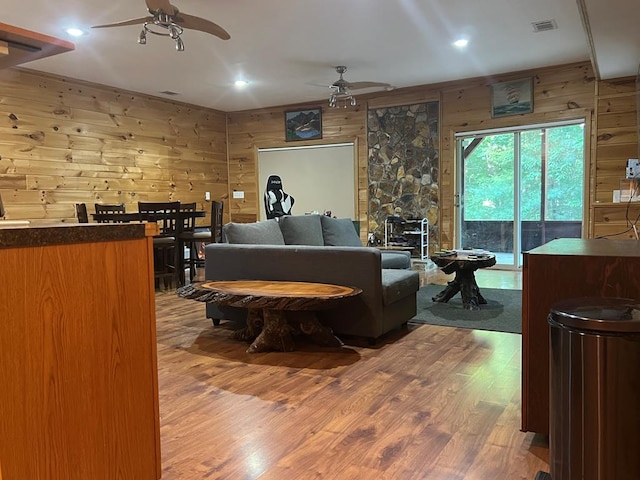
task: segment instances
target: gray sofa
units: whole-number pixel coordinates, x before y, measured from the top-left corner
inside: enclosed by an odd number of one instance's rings
[[[224,226],[223,232],[226,243],[210,243],[205,248],[205,280],[281,280],[318,282],[360,287],[364,292],[334,309],[318,312],[321,321],[337,334],[365,337],[372,340],[404,324],[416,314],[416,293],[419,288],[419,273],[410,269],[410,258],[406,252],[383,252],[373,247],[363,247],[351,221],[318,215],[284,216],[279,221],[271,220],[247,224],[230,223]],[[207,316],[217,325],[221,319],[244,322],[246,315],[244,309],[207,304]]]

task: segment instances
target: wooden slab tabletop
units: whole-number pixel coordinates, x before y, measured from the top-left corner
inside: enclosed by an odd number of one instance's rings
[[[466,269],[473,269],[484,268],[492,266],[496,264],[496,258],[494,254],[475,255],[471,255],[463,253],[457,253],[459,254],[445,256],[435,255],[430,256],[430,258],[438,267],[443,268],[456,264],[457,268],[461,270]]]
[[[237,281],[225,281],[205,282],[198,285],[197,287],[227,294],[238,295],[249,295],[257,297],[280,297],[303,298],[330,299],[349,297],[357,295],[362,292],[361,288],[320,283],[288,281],[235,280]]]
[[[256,308],[286,310],[317,310],[328,309],[347,298],[356,296],[363,292],[361,288],[328,284],[307,282],[279,281],[239,280],[235,281],[222,281],[195,283],[180,288],[176,291],[181,297],[203,302],[211,302],[220,305],[226,305],[245,308]]]

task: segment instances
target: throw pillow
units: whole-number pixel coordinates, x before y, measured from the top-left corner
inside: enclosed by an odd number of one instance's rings
[[[324,245],[329,246],[348,246],[361,247],[362,243],[356,231],[352,220],[347,218],[334,218],[327,216],[321,216],[322,231],[324,240]]]
[[[324,245],[320,215],[298,215],[294,216],[286,216],[280,217],[279,222],[285,244],[290,245],[307,245],[320,246]]]
[[[275,220],[269,220],[253,223],[228,223],[223,226],[223,234],[227,243],[236,244],[256,244],[281,245],[285,244],[283,236],[277,221]]]

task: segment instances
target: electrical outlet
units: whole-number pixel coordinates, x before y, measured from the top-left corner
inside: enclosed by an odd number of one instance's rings
[[[640,176],[640,161],[637,159],[628,159],[628,162],[626,170],[626,178],[629,179],[639,178]]]

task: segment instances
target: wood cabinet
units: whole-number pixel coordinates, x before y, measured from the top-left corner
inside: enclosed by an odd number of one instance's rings
[[[547,319],[551,306],[561,300],[588,296],[603,297],[623,297],[640,299],[640,242],[634,240],[589,239],[556,239],[524,254],[523,270],[522,341],[522,430],[549,434],[549,330]]]
[[[0,229],[0,477],[4,480],[114,480],[155,480],[161,477],[155,321],[155,297],[153,285],[153,257],[151,236],[157,232],[156,224],[86,225]]]

